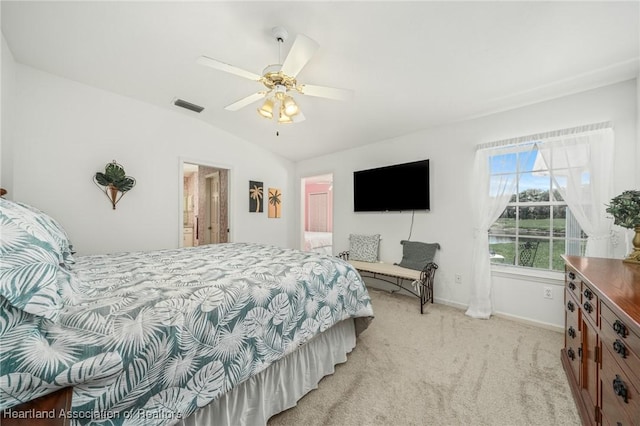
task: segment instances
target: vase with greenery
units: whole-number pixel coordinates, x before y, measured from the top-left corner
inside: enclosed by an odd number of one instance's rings
[[[632,241],[634,251],[623,261],[633,263],[640,263],[640,191],[636,190],[627,190],[612,199],[609,205],[607,205],[606,212],[611,214],[614,218],[614,224],[618,225],[622,227],[635,230],[635,235]]]
[[[97,172],[94,177],[94,182],[104,188],[105,193],[110,200],[112,204],[113,209],[115,209],[117,203],[127,191],[131,190],[135,185],[136,181],[133,177],[127,176],[123,167],[114,160],[114,161],[106,165],[104,173],[100,172]]]

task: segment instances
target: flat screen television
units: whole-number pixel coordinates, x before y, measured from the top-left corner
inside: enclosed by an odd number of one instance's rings
[[[354,212],[360,212],[430,210],[429,173],[429,159],[418,161],[359,171],[354,171]]]

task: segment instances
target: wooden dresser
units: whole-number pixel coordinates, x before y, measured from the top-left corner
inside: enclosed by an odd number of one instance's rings
[[[579,257],[564,255],[565,265],[565,344],[561,352],[561,360],[582,420],[584,425],[640,425],[640,265],[635,265],[612,259]]]

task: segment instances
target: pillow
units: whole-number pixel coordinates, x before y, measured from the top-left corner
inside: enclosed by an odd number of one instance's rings
[[[349,259],[352,260],[370,262],[378,262],[378,251],[380,238],[380,234],[370,235],[364,235],[350,234],[349,239],[350,243],[349,248]]]
[[[31,219],[35,220],[43,227],[45,231],[49,233],[54,240],[59,249],[61,257],[61,261],[67,268],[70,265],[75,263],[73,256],[74,253],[72,244],[69,240],[66,232],[62,226],[54,219],[36,208],[16,201],[16,205],[23,207],[33,213]]]
[[[437,243],[427,243],[402,240],[401,243],[403,246],[403,256],[401,262],[396,265],[406,268],[421,271],[428,263],[433,261],[435,257],[436,251],[441,246]]]
[[[55,321],[63,305],[62,288],[69,284],[71,274],[59,265],[60,254],[50,235],[46,233],[38,223],[21,218],[12,217],[15,211],[11,205],[0,201],[0,295],[6,299],[15,307],[29,313]]]

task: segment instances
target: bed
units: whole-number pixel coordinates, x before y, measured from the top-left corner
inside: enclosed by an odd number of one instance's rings
[[[5,417],[45,415],[44,411],[19,412],[20,404],[66,389],[72,389],[70,408],[59,411],[71,424],[126,425],[265,424],[270,416],[292,406],[338,363],[343,362],[356,343],[356,335],[365,329],[373,317],[370,298],[360,275],[346,262],[331,256],[255,243],[231,243],[147,252],[136,252],[76,257],[64,231],[55,220],[29,206],[0,199],[0,235],[2,239],[0,273],[0,410]]]
[[[332,255],[332,245],[333,247],[332,238],[332,232],[318,232],[304,231],[304,251],[310,251],[315,252],[323,254]]]

